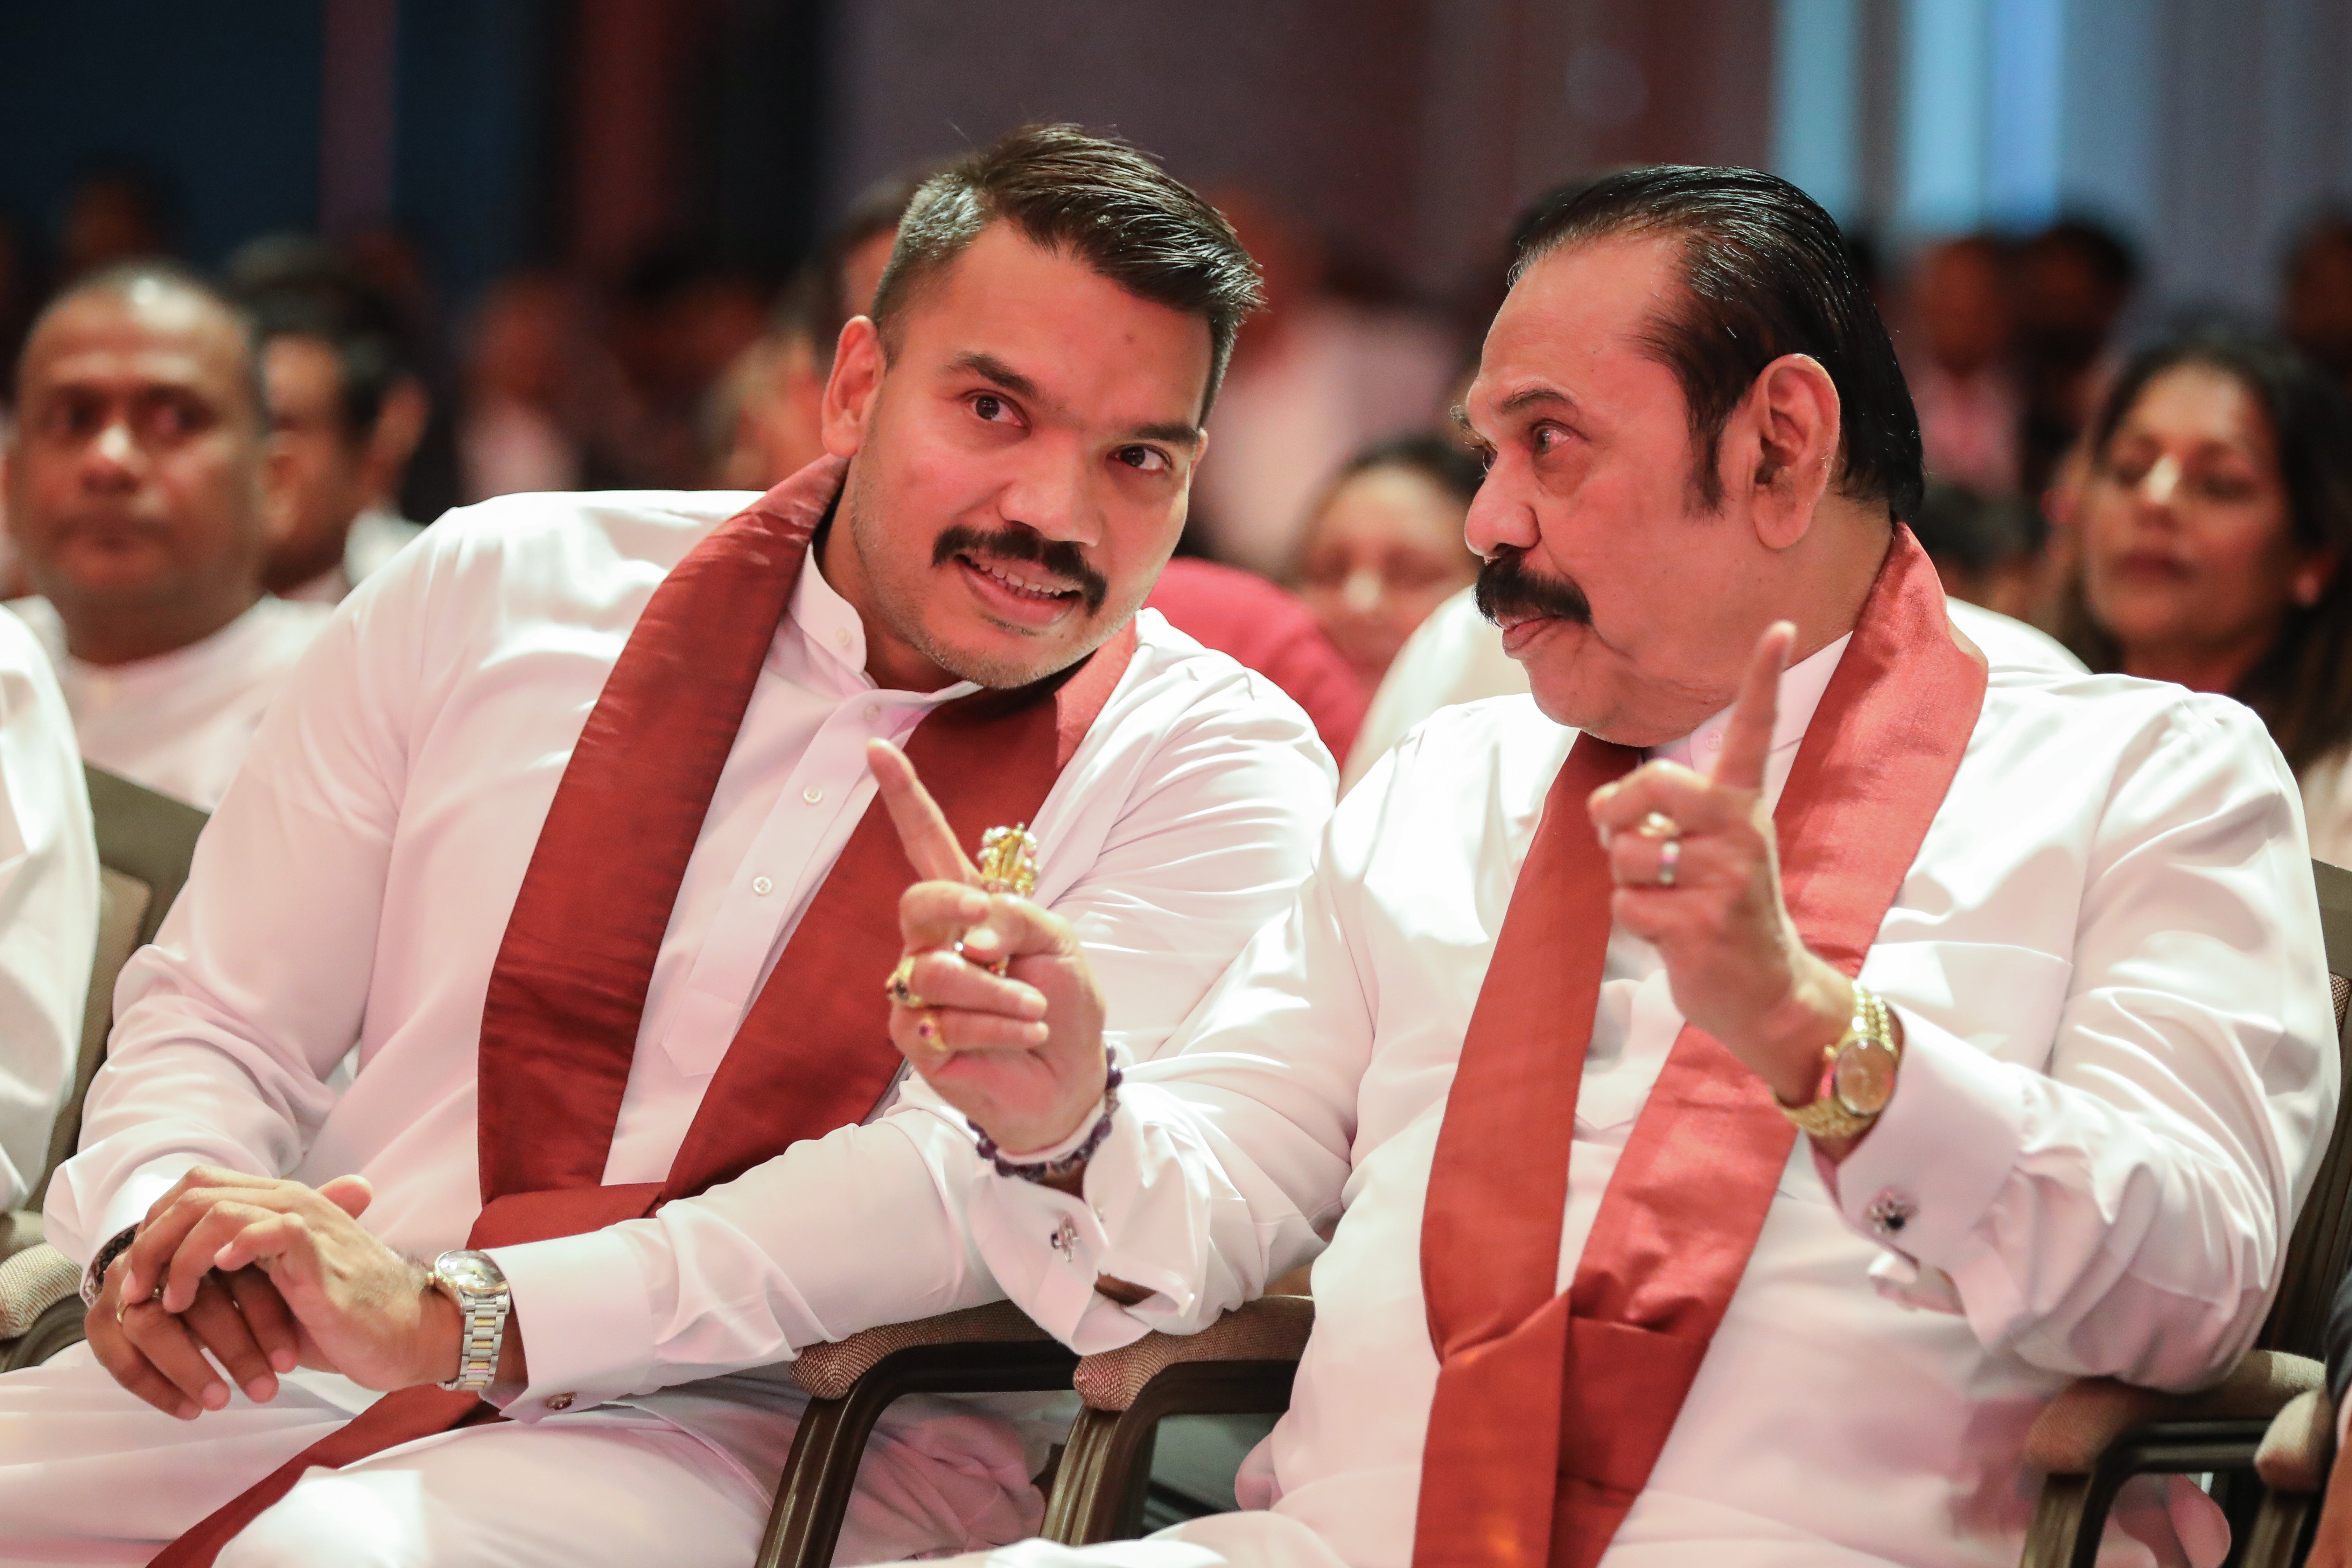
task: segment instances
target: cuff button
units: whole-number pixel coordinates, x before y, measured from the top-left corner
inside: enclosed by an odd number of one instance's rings
[[[1894,1189],[1885,1189],[1876,1195],[1865,1210],[1864,1216],[1871,1228],[1883,1237],[1892,1237],[1900,1234],[1918,1212],[1916,1204],[1906,1194]]]
[[[551,1396],[545,1400],[545,1407],[551,1412],[560,1412],[570,1409],[575,1402],[575,1394],[569,1393],[563,1393]]]

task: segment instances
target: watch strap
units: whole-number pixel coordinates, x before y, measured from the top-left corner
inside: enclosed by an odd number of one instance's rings
[[[502,1282],[492,1290],[474,1290],[458,1284],[442,1266],[443,1260],[457,1254],[445,1252],[434,1261],[433,1284],[453,1299],[461,1312],[461,1334],[457,1376],[436,1385],[446,1391],[478,1393],[489,1387],[496,1376],[506,1324],[510,1309],[510,1293]]]
[[[125,1227],[105,1242],[94,1256],[85,1273],[79,1288],[80,1298],[87,1308],[94,1308],[102,1291],[107,1270],[136,1239],[139,1228],[136,1224]]]
[[[1800,1108],[1781,1104],[1780,1110],[1800,1131],[1815,1139],[1838,1140],[1855,1137],[1873,1126],[1884,1109],[1862,1112],[1847,1105],[1836,1089],[1836,1068],[1846,1051],[1861,1047],[1881,1048],[1899,1063],[1900,1051],[1885,1002],[1861,984],[1855,984],[1853,1014],[1843,1034],[1822,1052],[1823,1068],[1816,1098]]]

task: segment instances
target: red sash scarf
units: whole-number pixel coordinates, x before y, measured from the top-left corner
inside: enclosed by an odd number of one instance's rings
[[[1554,784],[1512,897],[1468,1030],[1436,1147],[1422,1234],[1423,1283],[1440,1372],[1427,1434],[1414,1554],[1415,1568],[1591,1568],[1649,1478],[1754,1247],[1796,1135],[1761,1082],[1707,1035],[1685,1026],[1636,1121],[1568,1291],[1555,1294],[1575,1110],[1611,925],[1608,863],[1585,810],[1589,793],[1633,766],[1634,752],[1580,736]],[[1856,627],[1810,725],[1775,812],[1786,902],[1810,949],[1850,975],[1856,973],[1946,795],[1981,709],[1987,677],[1980,656],[1951,629],[1936,573],[1906,529],[1898,528]]]
[[[664,1183],[602,1185],[655,961],[715,788],[814,535],[841,482],[843,463],[826,458],[795,475],[695,546],[655,591],[602,690],[565,769],[530,861],[488,984],[479,1046],[478,1151],[484,1204],[468,1245],[489,1247],[576,1234],[646,1215],[866,1115],[894,1082],[900,1058],[888,1038],[881,984],[900,955],[898,897],[917,877],[878,798],[866,811],[788,942],[713,1077]],[[1070,672],[1017,691],[984,691],[940,706],[918,726],[906,746],[962,843],[998,825],[1034,821],[1046,795],[1125,671],[1136,646],[1131,623]],[[156,1568],[200,1568],[311,1467],[340,1468],[399,1443],[500,1416],[475,1395],[423,1386],[394,1393],[205,1520],[152,1561]]]

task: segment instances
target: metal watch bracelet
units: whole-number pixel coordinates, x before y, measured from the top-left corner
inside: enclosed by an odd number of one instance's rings
[[[80,1298],[87,1308],[94,1308],[103,1289],[106,1271],[135,1241],[140,1227],[135,1225],[126,1227],[104,1243],[94,1256],[83,1277],[79,1290]]]

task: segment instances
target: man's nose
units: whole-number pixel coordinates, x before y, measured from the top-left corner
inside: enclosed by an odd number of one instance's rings
[[[1540,542],[1540,532],[1533,510],[1505,479],[1491,472],[1474,497],[1465,519],[1465,536],[1469,549],[1483,560],[1492,559],[1498,549],[1507,545],[1528,550]]]
[[[84,482],[109,489],[137,485],[142,456],[126,418],[118,417],[108,420],[84,447],[82,468]]]
[[[1094,493],[1094,476],[1089,463],[1083,455],[1051,450],[1043,443],[1034,443],[1016,474],[1002,494],[1001,506],[1005,521],[1025,525],[1047,539],[1091,545],[1100,542],[1102,531],[1099,500]]]

